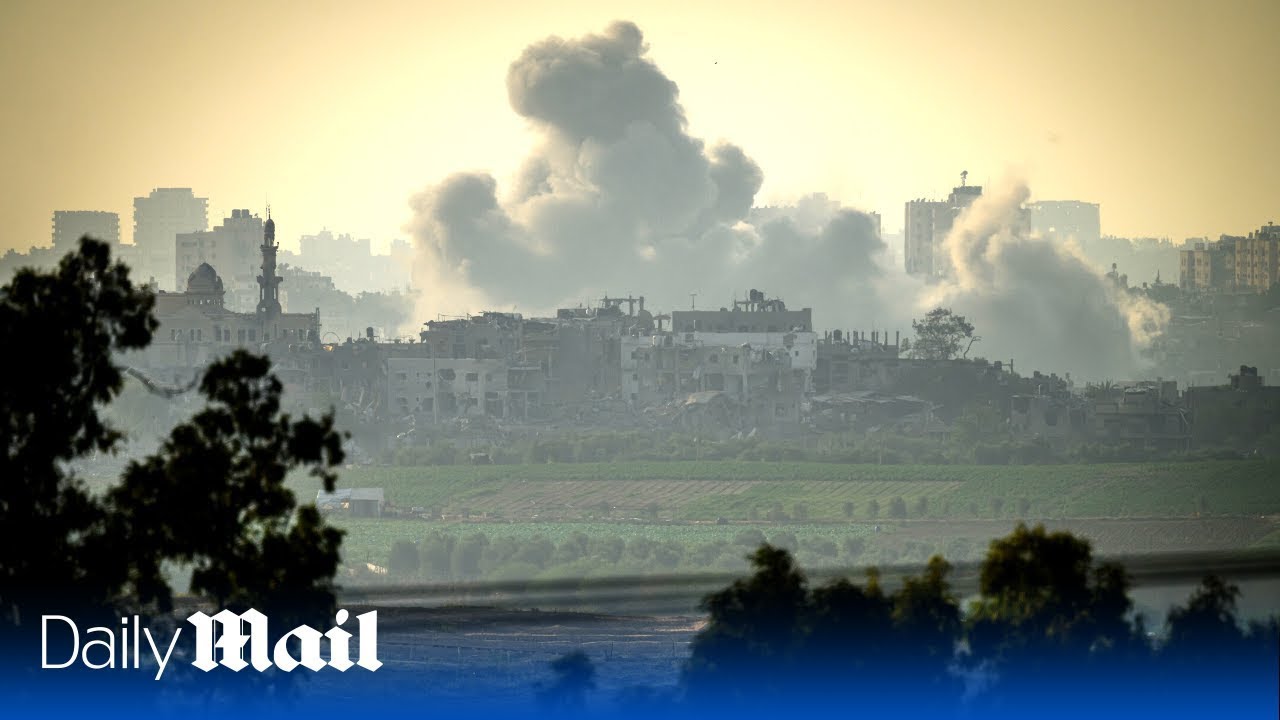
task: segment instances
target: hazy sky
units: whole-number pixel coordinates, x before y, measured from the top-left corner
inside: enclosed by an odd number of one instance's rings
[[[776,205],[816,191],[883,216],[886,231],[899,229],[906,199],[943,196],[963,169],[978,183],[1020,172],[1038,199],[1080,199],[1101,203],[1104,233],[1181,237],[1245,232],[1280,216],[1280,2],[854,2],[620,3],[568,0],[554,3],[288,2],[5,2],[0,5],[0,157],[5,167],[0,179],[0,249],[49,244],[54,209],[100,209],[120,213],[123,239],[132,237],[132,198],[155,187],[184,186],[210,198],[211,225],[238,206],[260,211],[269,197],[286,246],[323,227],[372,237],[378,246],[405,233],[411,194],[457,170],[488,170],[504,181],[527,153],[531,135],[508,106],[506,69],[528,44],[550,35],[577,37],[622,18],[638,23],[660,68],[678,84],[692,136],[738,143],[765,171],[759,202]]]

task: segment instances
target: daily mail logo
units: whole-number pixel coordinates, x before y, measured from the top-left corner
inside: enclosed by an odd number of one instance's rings
[[[342,628],[349,618],[348,610],[342,609],[335,614],[336,625],[324,633],[305,625],[297,627],[280,638],[268,654],[268,618],[254,608],[241,613],[225,610],[213,615],[197,612],[186,618],[196,632],[194,666],[207,673],[220,665],[235,672],[251,667],[260,672],[274,667],[289,673],[300,666],[316,672],[328,666],[342,672],[356,666],[376,672],[382,665],[377,656],[377,611],[372,611],[356,616],[356,634]],[[184,628],[177,628],[163,652],[149,628],[141,628],[138,616],[122,618],[118,633],[111,628],[99,626],[87,628],[83,634],[72,619],[61,615],[44,615],[42,619],[42,669],[64,669],[79,663],[92,670],[142,668],[142,642],[144,638],[156,665],[155,680],[161,680]],[[50,657],[50,631],[70,639],[70,654],[64,659]],[[351,639],[358,636],[358,655],[354,663],[350,657]],[[290,639],[298,640],[298,657],[289,652]],[[322,655],[322,647],[327,643],[329,652],[327,661]]]

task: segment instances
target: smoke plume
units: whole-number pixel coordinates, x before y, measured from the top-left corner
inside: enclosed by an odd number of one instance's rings
[[[1164,329],[1169,319],[1169,308],[1128,291],[1089,263],[1074,245],[1031,236],[1021,207],[1031,193],[1024,183],[1008,180],[1004,186],[982,196],[961,214],[942,246],[953,270],[948,279],[924,292],[920,307],[946,306],[969,317],[983,341],[974,347],[976,353],[996,352],[998,358],[1014,359],[1016,368],[1067,371],[1084,379],[1125,378],[1142,366],[1140,353]]]
[[[647,56],[641,32],[633,23],[618,22],[601,34],[570,40],[551,38],[530,46],[509,67],[507,87],[511,109],[530,122],[541,140],[506,193],[500,193],[496,179],[484,173],[457,173],[413,197],[411,229],[419,250],[418,285],[427,289],[428,314],[519,304],[522,310],[542,311],[610,293],[644,293],[654,307],[684,307],[695,291],[702,306],[721,307],[753,286],[785,298],[791,306],[821,306],[828,322],[863,315],[869,321],[879,303],[874,282],[884,271],[876,261],[884,248],[868,215],[812,198],[807,218],[778,211],[759,219],[751,209],[764,177],[760,168],[741,148],[724,142],[709,146],[689,133],[676,86]]]
[[[910,330],[910,320],[935,304],[951,305],[971,318],[983,340],[974,350],[991,357],[1017,357],[1019,368],[1080,369],[1082,375],[1122,373],[1134,367],[1136,351],[1164,321],[1163,309],[1120,292],[1075,254],[1020,232],[1014,219],[1026,187],[981,200],[961,220],[946,245],[957,271],[956,280],[930,287],[889,265],[874,217],[813,194],[783,209],[754,207],[764,172],[740,147],[724,142],[709,144],[689,134],[677,87],[649,58],[641,32],[633,23],[617,22],[600,34],[573,39],[550,38],[529,46],[508,68],[507,89],[511,108],[533,127],[539,140],[506,190],[487,173],[457,173],[413,196],[410,225],[418,251],[414,283],[422,291],[419,317],[517,306],[525,313],[540,313],[610,294],[643,293],[655,310],[688,307],[689,293],[697,293],[698,307],[721,307],[753,287],[783,298],[792,307],[813,307],[818,328]]]

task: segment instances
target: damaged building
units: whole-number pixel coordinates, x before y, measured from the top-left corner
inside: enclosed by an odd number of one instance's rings
[[[864,331],[833,330],[825,334],[817,346],[813,390],[818,395],[885,389],[892,384],[900,353],[900,333],[895,332],[893,344],[888,343],[888,332],[872,331],[869,338]]]
[[[671,331],[636,326],[622,338],[620,358],[622,395],[634,408],[668,404],[682,425],[708,425],[692,416],[713,416],[712,426],[729,432],[798,424],[817,360],[817,337],[812,328],[812,309],[788,310],[781,299],[768,299],[762,291],[751,290],[745,300],[734,300],[732,309],[676,311],[671,313]]]
[[[1260,375],[1257,367],[1242,366],[1237,373],[1229,375],[1227,384],[1188,388],[1184,394],[1185,404],[1193,419],[1191,433],[1194,443],[1198,446],[1221,444],[1251,446],[1259,440],[1280,431],[1280,386],[1267,385],[1265,376]]]
[[[1158,379],[1154,381],[1142,381],[1115,384],[1095,389],[1088,405],[1088,431],[1091,439],[1150,448],[1185,450],[1191,446],[1190,413],[1183,404],[1175,381]]]

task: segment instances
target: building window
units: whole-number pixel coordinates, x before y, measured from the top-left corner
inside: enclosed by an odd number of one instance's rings
[[[478,373],[474,372],[466,373],[465,380],[469,382],[474,382],[478,381]]]

